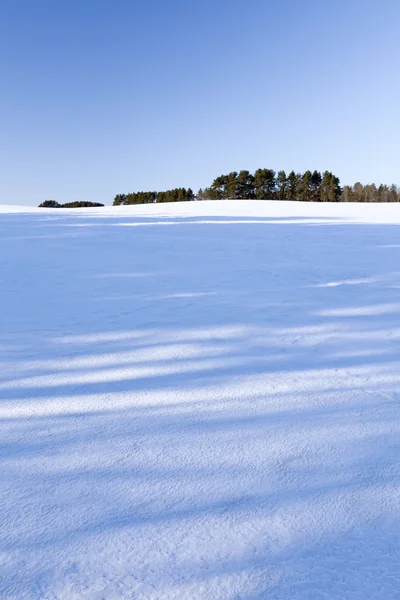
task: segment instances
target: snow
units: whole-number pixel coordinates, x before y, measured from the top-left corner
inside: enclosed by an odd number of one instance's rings
[[[280,599],[391,599],[400,597],[400,410],[400,300],[400,205],[315,204],[234,201],[66,210],[0,207],[1,332],[0,337],[0,597],[7,599]]]

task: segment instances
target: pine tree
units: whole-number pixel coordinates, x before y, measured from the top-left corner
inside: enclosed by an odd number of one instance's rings
[[[210,188],[210,194],[212,199],[221,199],[226,198],[226,192],[227,176],[222,175],[214,179]]]
[[[286,191],[288,180],[288,179],[284,170],[282,170],[278,172],[277,177],[277,185],[276,198],[279,200],[285,200],[286,198]]]
[[[256,199],[273,199],[275,196],[276,184],[275,171],[268,169],[258,169],[254,175],[254,186],[255,190],[254,193]]]
[[[227,199],[234,199],[238,197],[237,194],[237,179],[238,175],[236,171],[234,171],[229,173],[226,177],[226,181],[224,193],[224,198]]]
[[[320,189],[322,181],[322,178],[321,173],[315,170],[312,175],[311,178],[310,188],[311,192],[311,200],[315,202],[319,202],[321,200],[320,195]]]
[[[254,177],[250,173],[250,172],[246,170],[242,170],[237,177],[236,184],[236,197],[240,199],[250,199],[254,198],[255,194],[254,187]]]
[[[310,170],[308,170],[302,175],[298,191],[298,200],[305,201],[311,201],[311,188],[312,174]]]
[[[325,171],[322,178],[321,189],[321,202],[339,202],[341,195],[340,180],[331,173],[332,172]]]
[[[287,182],[285,192],[285,200],[295,201],[297,198],[298,189],[301,176],[297,174],[292,170],[289,174],[287,178]]]

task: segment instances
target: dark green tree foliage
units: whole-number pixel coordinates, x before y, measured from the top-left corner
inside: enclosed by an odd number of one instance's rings
[[[254,176],[250,174],[250,172],[246,170],[241,170],[237,178],[236,183],[236,195],[233,197],[240,199],[251,199],[255,198],[254,180]]]
[[[227,198],[229,176],[222,175],[213,180],[210,188],[205,188],[212,200],[218,200]]]
[[[188,189],[184,188],[176,188],[176,189],[165,191],[167,192],[159,192],[156,196],[156,203],[175,202],[190,201],[194,200],[194,196],[193,192],[189,187]]]
[[[48,208],[61,208],[61,206],[57,201],[53,200],[47,200],[45,201],[39,205],[39,207]]]
[[[341,200],[341,189],[339,184],[340,182],[338,178],[334,176],[331,172],[325,171],[323,174],[320,189],[320,202],[337,202]]]
[[[281,200],[285,200],[286,198],[286,190],[288,182],[288,179],[284,170],[282,170],[278,172],[277,177],[277,186],[276,199]]]
[[[114,200],[114,205],[190,201],[195,199],[200,200],[246,199],[327,202],[400,202],[400,189],[395,185],[388,186],[382,184],[378,186],[374,184],[364,185],[358,182],[353,186],[345,186],[341,188],[339,178],[329,171],[323,172],[306,170],[303,174],[290,171],[288,175],[283,169],[277,173],[271,169],[257,169],[253,175],[248,170],[235,171],[215,177],[210,187],[200,189],[195,197],[191,189],[179,188],[162,192],[139,192],[128,194],[118,194]],[[54,201],[47,201],[40,206],[60,206]]]
[[[296,173],[292,170],[289,174],[287,178],[286,186],[285,191],[285,199],[292,201],[296,200],[297,196],[297,191],[299,187],[301,179],[301,175]]]
[[[226,176],[226,182],[224,192],[224,198],[237,198],[238,196],[238,175],[236,171],[235,171],[228,173],[230,174]]]
[[[297,199],[300,201],[311,201],[311,181],[312,175],[311,171],[307,170],[303,175],[299,184],[297,192]]]
[[[155,202],[157,196],[157,192],[140,192],[125,194],[120,194],[116,195],[113,205],[121,205],[144,204],[151,203]]]
[[[254,178],[248,170],[243,170],[238,173],[234,171],[226,175],[221,175],[214,180],[211,186],[205,190],[210,199],[216,200],[225,199],[250,199],[254,198]]]
[[[163,192],[158,192],[154,191],[148,192],[140,192],[124,194],[117,194],[114,199],[113,206],[121,205],[146,204],[150,203],[189,201],[194,200],[194,192],[189,188],[177,188]]]
[[[321,189],[322,177],[320,172],[316,171],[315,170],[312,174],[310,182],[310,194],[311,200],[315,202],[319,202],[321,199]]]
[[[254,175],[254,193],[256,199],[271,199],[275,198],[276,184],[276,175],[274,170],[268,169],[257,169]]]
[[[126,195],[124,194],[117,194],[114,199],[113,205],[115,206],[117,205],[126,204]]]
[[[39,205],[39,207],[52,208],[72,208],[95,207],[104,207],[104,204],[92,202],[84,201],[77,201],[63,204],[59,204],[59,203],[53,200],[48,200]]]
[[[104,205],[100,203],[91,202],[83,201],[76,201],[74,202],[68,203],[61,205],[61,208],[74,208],[93,207],[104,207]]]
[[[323,177],[319,171],[312,172],[308,170],[303,174],[296,173],[292,170],[288,176],[283,169],[277,173],[271,169],[257,169],[253,175],[248,171],[232,172],[227,175],[221,175],[214,179],[210,187],[199,191],[198,199],[211,199],[215,200],[228,199],[292,200],[309,201],[321,201],[338,202],[341,197],[341,191],[339,179],[329,172],[325,172]]]

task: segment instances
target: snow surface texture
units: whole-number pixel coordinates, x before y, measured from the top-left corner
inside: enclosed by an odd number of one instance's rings
[[[76,210],[0,209],[1,328],[0,341],[0,467],[0,597],[6,599],[280,599],[400,599],[400,294],[400,205],[333,205],[235,201]]]

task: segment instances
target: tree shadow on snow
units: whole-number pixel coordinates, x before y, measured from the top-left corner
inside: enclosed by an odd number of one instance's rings
[[[296,222],[244,222],[229,218],[229,225],[180,220],[179,226],[117,227],[106,219],[94,219],[93,227],[76,227],[81,217],[63,216],[63,227],[80,230],[73,239],[59,234],[54,220],[38,223],[37,216],[26,215],[18,226],[15,214],[0,239],[15,235],[6,258],[3,252],[2,331],[0,338],[1,466],[4,484],[3,541],[0,550],[11,559],[0,587],[4,597],[13,589],[13,572],[26,561],[31,565],[17,583],[17,594],[44,594],[52,590],[55,561],[75,592],[83,577],[100,577],[91,555],[113,564],[116,555],[142,586],[155,586],[160,597],[221,597],[221,589],[237,590],[235,598],[310,598],[326,592],[330,598],[356,597],[364,589],[366,597],[394,597],[398,544],[399,475],[398,458],[400,432],[398,346],[400,327],[398,226]],[[42,238],[23,238],[37,226]]]

